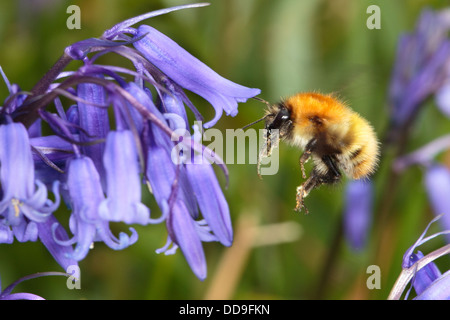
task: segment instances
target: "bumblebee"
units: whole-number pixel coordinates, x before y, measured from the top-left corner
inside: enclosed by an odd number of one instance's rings
[[[299,160],[302,177],[307,180],[296,189],[296,211],[301,211],[304,207],[306,214],[308,211],[304,203],[304,198],[314,189],[323,184],[334,184],[338,182],[344,173],[349,179],[361,179],[369,177],[376,169],[379,156],[379,144],[375,133],[371,125],[367,121],[341,101],[331,94],[326,95],[318,93],[308,92],[310,93],[299,93],[273,105],[259,98],[255,98],[266,103],[267,109],[265,116],[243,128],[245,128],[265,119],[266,139],[265,149],[261,154],[269,155],[273,144],[273,131],[278,130],[279,138],[292,145],[298,147],[304,151]],[[304,166],[311,158],[313,162],[313,168],[311,174],[307,177]]]

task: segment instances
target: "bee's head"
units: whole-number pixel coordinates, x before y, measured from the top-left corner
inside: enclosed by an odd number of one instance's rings
[[[267,130],[278,129],[281,131],[285,126],[290,124],[291,120],[290,119],[290,112],[282,103],[278,103],[280,104],[271,105],[268,109],[265,119],[266,125],[265,127]]]
[[[244,129],[257,123],[264,120],[265,122],[265,128],[270,135],[270,131],[276,129],[280,130],[280,134],[285,133],[292,123],[291,118],[290,120],[291,115],[290,110],[282,103],[272,105],[268,102],[258,97],[253,98],[257,100],[263,102],[267,105],[267,110],[265,116],[241,128]]]
[[[292,126],[291,113],[289,109],[282,103],[278,103],[280,104],[271,105],[268,109],[265,120],[265,128],[268,132],[269,135],[271,131],[276,129],[279,130],[280,137],[284,138],[289,133]]]

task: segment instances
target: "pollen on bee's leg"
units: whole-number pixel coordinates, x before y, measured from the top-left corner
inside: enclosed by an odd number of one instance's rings
[[[261,156],[258,157],[257,168],[257,173],[259,178],[262,179],[261,170]]]
[[[323,184],[323,177],[318,173],[316,168],[314,168],[311,174],[308,178],[302,185],[298,186],[296,192],[297,190],[296,198],[297,204],[295,210],[299,212],[304,208],[305,209],[305,213],[308,214],[309,212],[304,203],[304,198],[306,198],[311,191],[322,184]]]
[[[304,188],[304,187],[303,183],[302,185],[298,186],[296,190],[297,191],[296,196],[296,206],[294,210],[298,212],[301,212],[303,207],[305,210],[305,214],[309,214],[309,210],[307,208],[304,203],[304,199],[308,194]]]
[[[262,179],[261,170],[261,164],[263,159],[271,156],[273,148],[277,146],[277,143],[273,144],[272,145],[272,140],[270,134],[268,134],[265,138],[265,140],[261,147],[258,155],[257,168],[257,173],[259,178]]]
[[[301,169],[302,175],[303,178],[306,179],[306,175],[304,166],[304,162],[300,162]]]

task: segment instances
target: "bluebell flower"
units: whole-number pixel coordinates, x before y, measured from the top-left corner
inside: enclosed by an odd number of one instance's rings
[[[170,238],[178,247],[180,247],[188,263],[195,274],[199,279],[204,280],[207,274],[206,266],[206,262],[201,239],[197,231],[196,224],[186,207],[182,201],[176,201],[167,219],[167,226]]]
[[[104,154],[104,165],[106,173],[106,177],[107,189],[106,193],[108,198],[102,201],[99,208],[99,214],[101,218],[107,221],[122,221],[128,224],[138,223],[144,225],[149,223],[150,213],[148,207],[141,203],[141,183],[137,149],[135,143],[133,135],[130,130],[123,130],[119,131],[110,131],[107,136]]]
[[[38,136],[30,139],[30,143],[33,150],[32,154],[33,158],[36,179],[42,181],[47,187],[51,186],[54,181],[64,181],[65,179],[64,172],[67,160],[74,157],[74,152],[71,144],[67,141],[56,135],[50,135],[48,136]],[[66,193],[66,189],[61,189],[60,193],[64,195]]]
[[[0,243],[7,244],[12,244],[14,241],[14,236],[13,231],[12,231],[10,226],[4,225],[2,222],[0,225]]]
[[[167,209],[167,227],[169,234],[168,240],[165,246],[157,251],[172,254],[180,247],[189,265],[198,278],[202,280],[206,278],[206,262],[203,249],[202,242],[218,241],[227,246],[231,246],[233,235],[229,208],[211,165],[199,152],[192,155],[193,159],[185,158],[184,165],[180,164],[168,171],[169,165],[162,170],[153,170],[155,176],[165,181],[165,189],[162,207]],[[149,168],[157,168],[165,157],[167,162],[169,155],[161,147],[156,153],[149,151]],[[199,128],[194,125],[194,135],[193,140],[199,141]],[[199,220],[198,208],[205,219]],[[177,115],[178,123],[182,123],[183,119]],[[167,181],[172,181],[177,184],[168,184]],[[162,171],[166,176],[161,177]]]
[[[179,126],[179,128],[184,128],[182,129],[189,130],[189,124],[187,114],[183,103],[183,99],[170,81],[166,81],[167,89],[171,93],[161,92],[161,109],[165,113],[172,113],[178,115],[184,122],[184,126]]]
[[[419,294],[413,300],[450,300],[450,270],[449,270],[437,278],[426,288]]]
[[[416,294],[419,295],[423,293],[426,289],[428,287],[437,279],[441,276],[441,272],[433,261],[424,267],[416,273],[412,281]],[[408,267],[411,267],[415,263],[424,257],[423,253],[420,251],[411,254]]]
[[[143,137],[144,153],[147,159],[145,177],[148,181],[156,201],[163,212],[163,216],[167,216],[169,210],[174,201],[177,197],[183,200],[193,216],[197,215],[195,202],[189,192],[190,187],[186,179],[184,179],[184,167],[176,165],[172,159],[172,154],[175,144],[163,129],[157,126],[153,126],[147,122],[142,133]],[[169,124],[162,112],[160,112],[150,98],[148,93],[134,84],[129,84],[128,91],[150,112],[160,121],[169,127]],[[183,123],[183,126],[188,125]]]
[[[418,247],[434,238],[441,235],[450,234],[450,229],[439,232],[426,237],[428,230],[433,223],[444,216],[440,215],[432,220],[427,226],[423,232],[412,246],[408,248],[403,256],[402,265],[402,271],[390,293],[388,299],[400,299],[407,285],[411,282],[416,292],[414,299],[420,300],[437,299],[450,299],[450,272],[448,271],[442,274],[433,261],[440,257],[450,253],[450,243],[424,256],[424,254],[420,251],[415,252]],[[409,293],[411,289],[409,289],[405,296],[405,300],[409,297]]]
[[[203,6],[205,4],[193,4],[154,11],[122,22],[105,31],[101,38],[82,40],[67,47],[62,57],[33,88],[30,94],[21,93],[19,86],[10,84],[0,69],[11,93],[0,112],[0,158],[1,163],[0,242],[11,243],[14,236],[22,241],[39,239],[48,249],[58,263],[65,268],[80,261],[88,254],[94,243],[100,241],[115,250],[122,250],[138,240],[137,232],[130,226],[131,235],[121,232],[117,238],[110,229],[110,223],[138,224],[165,223],[168,231],[167,245],[156,251],[171,254],[180,248],[194,273],[200,280],[206,277],[206,261],[201,242],[218,241],[227,246],[231,245],[233,234],[228,205],[209,160],[218,158],[189,133],[188,112],[192,112],[196,120],[202,120],[202,116],[186,95],[185,88],[199,95],[213,105],[217,115],[204,126],[208,128],[218,121],[223,112],[234,117],[238,113],[237,104],[259,94],[261,90],[244,87],[220,76],[169,38],[148,26],[131,27],[136,23],[151,17],[180,9]],[[109,53],[114,53],[128,60],[135,69],[97,64],[98,58]],[[142,186],[148,185],[162,214],[151,216],[149,208],[141,202]],[[52,215],[59,205],[60,193],[70,212],[70,217]],[[64,72],[65,67],[73,60],[82,60],[83,65],[74,71]],[[47,197],[47,188],[52,188],[56,200],[51,202]],[[8,150],[4,144],[12,139],[16,140],[13,150]],[[41,124],[45,122],[53,132],[43,134]],[[200,165],[187,163],[198,159],[206,162]],[[225,165],[220,161],[218,165],[228,177]],[[49,104],[55,105],[55,114],[47,109]],[[71,100],[67,107],[60,96]],[[17,173],[12,167],[22,169]],[[128,76],[135,77],[131,83]]]
[[[231,245],[233,236],[229,208],[212,166],[201,154],[195,154],[192,161],[186,164],[186,168],[187,176],[200,209],[206,221],[214,234],[223,245],[227,246]],[[200,140],[200,135],[199,128],[194,126],[194,140]]]
[[[77,87],[77,96],[81,99],[77,104],[78,118],[80,130],[80,142],[88,142],[92,140],[105,139],[109,130],[109,121],[107,108],[87,104],[90,102],[93,104],[102,105],[106,105],[106,94],[105,90],[101,85],[88,83],[80,83]],[[81,146],[83,154],[91,158],[95,166],[101,177],[103,186],[105,176],[103,162],[103,154],[105,147],[105,143],[94,143],[96,144],[85,145]]]
[[[152,27],[145,25],[141,25],[137,30],[136,37],[141,39],[133,43],[136,49],[140,52],[153,64],[171,79],[181,86],[201,96],[211,103],[216,112],[215,118],[205,124],[205,128],[211,127],[218,121],[221,116],[223,111],[228,115],[234,116],[238,113],[237,102],[244,102],[248,99],[259,94],[261,90],[248,88],[234,83],[222,77],[215,72],[185,50],[172,40]]]
[[[10,113],[13,112],[23,103],[26,98],[26,94],[22,93],[20,87],[16,84],[11,84],[6,76],[6,75],[0,65],[0,74],[1,74],[8,89],[9,95],[7,99],[6,99],[3,108],[2,106],[3,112],[8,112]]]
[[[345,194],[344,225],[344,233],[351,247],[355,250],[360,250],[365,247],[369,235],[373,212],[372,208],[373,198],[373,186],[371,181],[361,180],[356,180],[348,182]]]
[[[435,215],[437,216],[444,214],[440,221],[443,230],[450,230],[450,170],[445,166],[436,164],[428,167],[426,173],[425,180],[426,190]],[[450,244],[450,235],[448,235],[447,240]]]
[[[413,274],[411,282],[416,292],[415,300],[446,300],[450,299],[450,272],[448,271],[442,275],[433,260],[443,255],[450,253],[450,245],[445,246],[436,250],[425,257],[421,251],[414,253],[417,247],[440,235],[450,234],[450,229],[445,230],[427,237],[425,238],[427,232],[432,223],[446,216],[447,215],[439,215],[430,222],[419,238],[405,253],[403,258],[402,267],[405,270],[410,270]],[[422,267],[419,269],[419,264]]]
[[[113,234],[109,227],[109,221],[103,219],[100,215],[100,205],[105,199],[102,188],[99,175],[92,160],[85,156],[81,156],[70,161],[68,172],[67,185],[71,199],[72,214],[70,220],[70,228],[75,235],[73,239],[66,242],[68,243],[76,241],[76,246],[70,258],[78,261],[83,259],[86,256],[94,241],[102,241],[110,247],[116,250],[120,250],[136,242],[137,240],[137,233],[133,228],[129,228],[133,235],[129,236],[121,232],[118,240]],[[59,242],[63,245],[63,240]]]
[[[397,159],[394,163],[394,169],[400,172],[412,165],[421,165],[425,167],[424,185],[428,196],[429,201],[436,216],[443,214],[445,214],[440,220],[443,230],[450,229],[450,204],[448,195],[450,192],[450,170],[442,164],[436,163],[434,159],[438,153],[450,148],[450,134],[439,138],[411,153]],[[450,236],[447,236],[447,241],[450,242]]]
[[[59,205],[59,181],[53,182],[53,192],[55,195],[55,202],[48,199],[46,186],[40,181],[34,178],[34,165],[31,150],[30,142],[26,128],[19,123],[0,124],[0,180],[2,188],[2,198],[0,202],[0,222],[3,226],[4,232],[12,231],[17,239],[22,242],[27,241],[36,241],[38,234],[37,223],[41,223],[46,221],[52,213]],[[10,239],[11,233],[4,238]]]
[[[53,257],[58,264],[66,271],[70,267],[78,266],[78,261],[73,258],[73,247],[64,243],[64,242],[69,241],[70,238],[68,234],[57,219],[52,215],[45,222],[37,224],[38,230],[38,235],[39,239],[42,243],[47,249]]]
[[[391,107],[391,119],[395,127],[399,127],[403,126],[429,96],[439,91],[450,77],[450,73],[447,66],[450,64],[450,41],[448,37],[448,32],[450,29],[450,11],[446,9],[436,12],[428,9],[423,11],[418,21],[416,29],[413,33],[404,35],[399,40],[394,70],[392,75],[389,96]]]
[[[432,166],[435,161],[435,157],[440,153],[450,148],[450,133],[434,140],[420,148],[414,151],[409,154],[403,156],[396,159],[393,165],[394,171],[401,172],[405,170],[410,166],[415,165],[422,165],[428,167]]]
[[[47,189],[43,182],[35,178],[35,167],[33,163],[40,162],[31,151],[33,142],[42,146],[42,142],[36,142],[37,138],[29,139],[25,127],[19,123],[11,123],[0,126],[0,145],[2,149],[0,153],[0,163],[2,167],[0,178],[2,185],[2,200],[0,204],[0,243],[13,243],[14,237],[20,242],[40,240],[60,265],[65,269],[70,265],[77,265],[76,261],[67,258],[67,254],[71,254],[72,248],[58,245],[52,235],[52,224],[56,223],[56,219],[52,214],[57,208],[60,202],[59,185],[59,180],[52,180],[48,183],[53,186],[53,192],[56,198],[54,202],[47,198]],[[62,238],[68,237],[64,229],[58,228],[58,236]]]
[[[156,200],[160,207],[166,220],[166,224],[168,232],[168,239],[165,246],[157,250],[157,253],[174,254],[179,246],[180,247],[188,263],[196,276],[202,280],[206,278],[206,262],[202,245],[202,241],[212,241],[211,236],[203,237],[200,232],[200,227],[195,219],[198,215],[198,210],[192,193],[187,193],[190,187],[189,182],[183,173],[184,169],[181,165],[177,165],[173,164],[171,157],[165,148],[153,142],[150,146],[148,154],[147,171],[147,176]]]
[[[158,128],[154,128],[148,132],[147,170],[146,175],[155,198],[161,209],[165,218],[168,231],[168,237],[167,244],[156,252],[160,253],[175,254],[177,247],[181,249],[195,275],[202,280],[206,278],[206,261],[201,241],[218,241],[217,237],[211,234],[209,227],[198,219],[197,192],[192,183],[192,178],[188,180],[189,170],[182,164],[175,164],[172,158],[173,144],[169,143],[169,138]],[[218,220],[226,213],[219,211],[213,213],[201,210],[204,216],[215,214]],[[208,193],[210,186],[204,184],[200,186]],[[180,127],[185,122],[179,117],[180,121],[176,121]],[[228,246],[231,240],[228,239],[222,242]]]

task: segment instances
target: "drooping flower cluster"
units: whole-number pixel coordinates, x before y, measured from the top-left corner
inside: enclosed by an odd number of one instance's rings
[[[396,122],[406,118],[418,111],[427,97],[434,96],[438,108],[444,115],[449,116],[450,95],[448,94],[450,82],[450,38],[448,34],[450,30],[450,9],[445,9],[439,12],[425,10],[422,14],[418,23],[416,32],[401,39],[399,50],[399,55],[393,77],[391,95],[393,117]],[[435,158],[438,153],[450,148],[450,135],[437,138],[425,146],[407,155],[398,158],[394,163],[394,169],[399,172],[403,171],[413,164],[419,164],[424,166],[426,170],[425,179],[425,187],[434,212],[438,215],[447,213],[440,221],[444,230],[450,229],[450,206],[448,194],[450,194],[450,169],[444,165],[436,162]]]
[[[450,103],[450,8],[437,12],[428,9],[423,11],[414,33],[403,36],[399,44],[397,59],[392,78],[390,97],[392,118],[391,138],[398,138],[397,134],[402,131],[407,131],[412,124],[414,117],[419,113],[427,98],[432,97],[438,108],[445,116],[449,117]],[[400,157],[393,163],[393,169],[397,172],[401,172],[412,165],[418,164],[425,167],[424,184],[433,212],[437,216],[433,221],[439,220],[443,231],[423,239],[429,226],[413,246],[406,251],[402,265],[403,271],[399,278],[398,283],[411,281],[417,294],[416,299],[450,299],[450,270],[442,274],[432,261],[437,257],[450,252],[450,246],[446,245],[425,256],[421,251],[413,252],[418,246],[439,234],[445,234],[448,243],[450,240],[450,170],[447,166],[436,161],[436,155],[441,152],[450,148],[450,134],[440,137],[415,151]],[[401,293],[394,289],[391,295],[398,299]]]
[[[390,123],[388,142],[405,143],[399,139],[401,132],[407,130],[427,99],[433,96],[438,107],[446,116],[450,116],[450,39],[448,35],[450,28],[450,8],[439,11],[425,9],[419,18],[414,32],[402,35],[398,42],[397,53],[389,89]],[[450,135],[438,139],[427,146],[397,160],[394,164],[394,169],[399,172],[411,165],[419,163],[425,165],[427,169],[426,180],[426,187],[436,215],[443,213],[450,210],[449,196],[443,196],[450,193],[450,185],[446,180],[450,179],[450,172],[448,168],[433,162],[434,157],[438,152],[450,147]],[[346,205],[344,215],[344,230],[347,238],[353,248],[362,248],[368,233],[372,219],[372,204],[373,190],[370,181],[353,181],[348,184],[346,195]],[[450,214],[440,219],[444,229],[450,229]]]
[[[89,252],[94,242],[101,241],[113,249],[120,250],[136,242],[139,236],[132,227],[116,236],[111,230],[109,225],[116,222],[145,225],[165,222],[168,232],[168,243],[157,252],[173,253],[179,246],[193,271],[201,279],[206,278],[206,262],[202,246],[203,241],[218,241],[227,246],[231,245],[233,235],[228,205],[210,162],[218,158],[213,152],[200,144],[201,128],[195,127],[194,139],[190,138],[186,105],[197,120],[202,121],[201,115],[185,94],[184,89],[194,92],[207,100],[215,109],[217,115],[204,126],[213,126],[224,112],[232,116],[237,114],[237,105],[260,93],[260,89],[252,89],[234,83],[220,76],[169,38],[149,26],[141,25],[136,29],[131,26],[148,18],[175,10],[202,5],[186,5],[153,12],[120,23],[105,32],[101,38],[84,40],[67,47],[61,59],[33,89],[30,95],[23,93],[17,85],[11,85],[2,71],[10,93],[0,110],[0,243],[12,243],[14,238],[21,242],[41,240],[63,268],[81,261]],[[135,69],[131,70],[122,67],[97,64],[97,59],[103,55],[114,53],[130,60]],[[145,184],[149,186],[162,213],[153,213],[141,200],[142,188]],[[54,215],[63,202],[71,210],[67,231]],[[64,73],[64,68],[71,60],[83,60],[83,65],[76,71]],[[63,106],[61,95],[73,101],[71,106]],[[53,132],[44,132],[40,126],[45,121]],[[54,196],[47,196],[50,187]],[[226,166],[219,164],[227,175]]]
[[[420,108],[428,97],[435,95],[438,106],[445,114],[449,115],[448,101],[444,101],[448,94],[450,79],[450,41],[448,34],[450,27],[450,8],[439,11],[428,9],[423,11],[416,25],[416,29],[413,33],[403,35],[399,40],[396,59],[390,85],[389,100],[391,108],[391,120],[394,128],[402,128]]]

